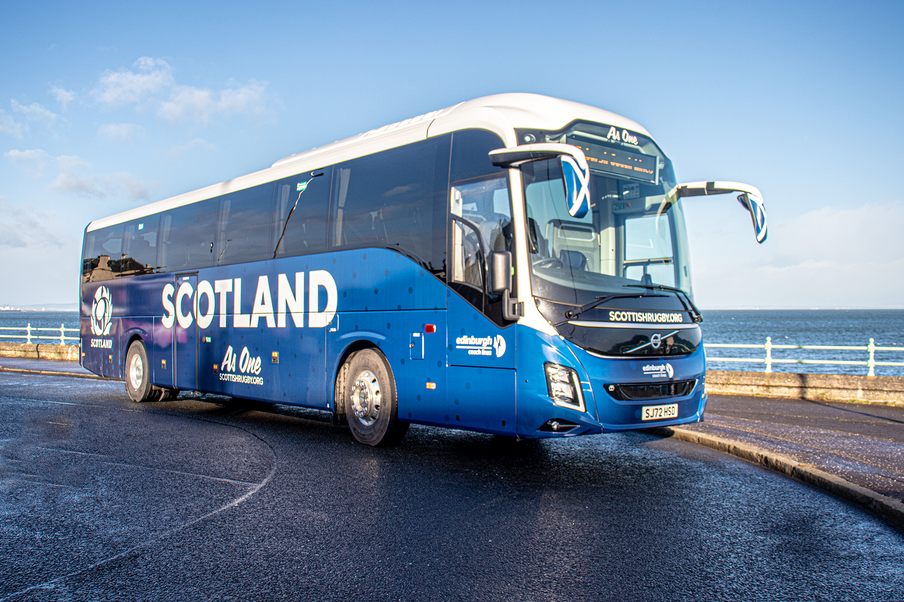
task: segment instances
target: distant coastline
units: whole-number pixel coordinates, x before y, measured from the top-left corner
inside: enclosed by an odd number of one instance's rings
[[[0,307],[0,312],[78,312],[78,305],[74,304],[48,304],[44,305],[37,304],[17,307],[8,306]]]

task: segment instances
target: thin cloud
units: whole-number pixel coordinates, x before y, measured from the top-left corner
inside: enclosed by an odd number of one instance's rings
[[[136,61],[131,69],[121,69],[117,71],[106,71],[100,78],[97,85],[90,94],[102,107],[110,109],[122,106],[133,105],[140,110],[154,108],[159,118],[173,125],[180,125],[186,122],[207,125],[216,117],[243,114],[261,118],[266,112],[266,82],[251,81],[246,85],[232,85],[222,90],[203,88],[177,83],[173,75],[172,68],[165,60],[148,57],[142,57]]]
[[[161,104],[157,114],[171,124],[180,124],[186,120],[206,124],[216,115],[231,115],[238,114],[263,115],[266,97],[265,86],[252,80],[250,84],[236,88],[228,88],[219,92],[188,86],[179,86],[172,89],[170,100]]]
[[[184,145],[175,146],[171,151],[172,156],[177,156],[182,155],[196,149],[200,149],[211,153],[217,149],[216,145],[199,138],[195,138],[190,142]]]
[[[56,226],[54,214],[42,211],[29,204],[14,205],[4,198],[0,196],[0,248],[23,248],[33,245],[59,248],[63,246],[63,237],[59,236]]]
[[[12,111],[24,114],[27,120],[54,122],[57,118],[56,114],[50,111],[38,103],[34,102],[29,105],[23,105],[14,100],[11,100]]]
[[[741,305],[755,307],[900,307],[904,296],[904,281],[896,276],[904,272],[904,256],[899,241],[900,224],[904,223],[904,201],[867,203],[857,207],[824,207],[771,226],[769,238],[764,245],[738,244],[731,240],[732,235],[710,236],[704,232],[694,241],[694,253],[706,257],[706,262],[696,262],[694,274],[698,300],[703,307],[729,307]],[[743,299],[738,299],[736,291],[747,291]]]
[[[72,171],[62,171],[53,182],[49,185],[49,189],[53,192],[73,196],[85,197],[98,199],[123,197],[133,202],[145,202],[149,200],[151,187],[146,183],[127,172],[82,177]]]
[[[98,85],[92,90],[91,95],[102,105],[107,108],[113,108],[128,104],[139,104],[167,90],[173,86],[174,82],[169,64],[162,60],[148,57],[141,57],[133,64],[134,70],[124,69],[117,71],[106,71],[100,78]]]
[[[98,137],[105,141],[122,143],[145,139],[145,128],[136,124],[121,123],[119,124],[107,124],[101,125],[98,129]]]
[[[8,114],[2,109],[0,109],[0,133],[8,135],[19,140],[23,139],[28,130],[28,125],[16,122],[12,116]]]
[[[66,155],[54,157],[40,148],[30,150],[10,150],[4,154],[14,165],[38,178],[43,177],[50,166],[55,166],[57,174],[48,185],[48,190],[54,193],[99,199],[110,197],[124,197],[133,202],[149,201],[152,186],[127,172],[119,172],[111,174],[81,174],[89,170],[90,165],[77,156]],[[160,184],[155,181],[154,188]]]
[[[64,155],[55,158],[59,168],[62,171],[70,171],[89,167],[89,164],[83,161],[77,156],[70,156]]]
[[[22,170],[32,174],[35,179],[42,177],[45,167],[54,160],[46,151],[40,149],[22,150],[12,149],[4,154],[12,163]]]
[[[107,196],[125,196],[132,202],[148,201],[150,197],[150,188],[148,184],[136,178],[126,171],[113,174],[99,176],[98,180]]]
[[[240,87],[236,89],[231,88],[224,90],[220,93],[220,100],[218,104],[218,109],[226,114],[245,113],[260,114],[264,106],[266,95],[265,85],[252,80],[248,85]]]
[[[51,94],[61,106],[62,111],[66,111],[69,103],[73,101],[75,96],[73,92],[64,89],[54,85],[51,85],[50,92]]]
[[[104,198],[107,194],[98,188],[91,180],[81,178],[72,171],[62,171],[54,181],[49,185],[49,189],[53,192],[69,195],[84,196],[95,198]]]
[[[204,124],[208,123],[215,104],[212,91],[200,89],[190,86],[178,86],[172,90],[171,100],[163,103],[158,111],[159,116],[172,124],[180,124],[186,119]]]

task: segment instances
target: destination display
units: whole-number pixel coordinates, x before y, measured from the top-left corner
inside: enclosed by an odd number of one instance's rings
[[[658,184],[658,161],[655,156],[640,154],[595,143],[581,136],[568,135],[565,142],[578,147],[583,150],[587,159],[589,168],[594,172],[642,182],[649,184]]]

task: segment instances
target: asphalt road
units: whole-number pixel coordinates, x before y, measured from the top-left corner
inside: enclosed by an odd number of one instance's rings
[[[218,398],[138,405],[127,400],[121,383],[59,377],[3,373],[0,382],[0,600],[818,600],[904,600],[904,537],[873,517],[826,494],[731,457],[672,439],[635,433],[513,444],[479,434],[414,426],[398,447],[377,450],[356,444],[346,429],[333,427],[325,414]]]

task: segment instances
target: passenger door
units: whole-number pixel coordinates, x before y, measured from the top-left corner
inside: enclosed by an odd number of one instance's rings
[[[198,329],[196,317],[197,313],[197,296],[198,272],[176,274],[174,299],[175,311],[175,322],[172,329],[173,335],[174,376],[175,388],[183,390],[196,390],[198,386]]]

